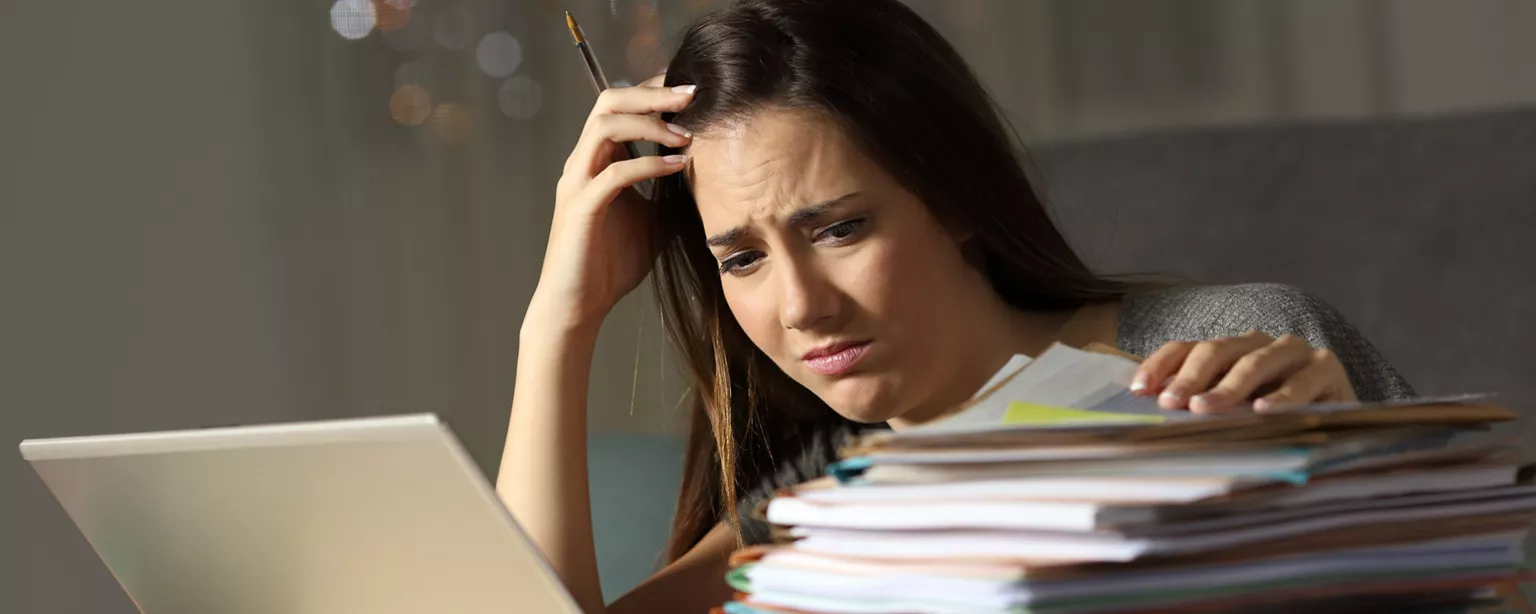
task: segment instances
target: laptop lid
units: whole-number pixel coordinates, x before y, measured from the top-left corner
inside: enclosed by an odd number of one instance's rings
[[[548,612],[578,613],[575,602],[496,496],[494,490],[446,426],[431,414],[392,417],[120,435],[22,441],[20,450],[144,614],[208,613],[379,614]]]

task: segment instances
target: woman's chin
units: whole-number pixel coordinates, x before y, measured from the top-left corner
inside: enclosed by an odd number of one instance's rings
[[[886,422],[901,415],[903,408],[896,401],[897,396],[879,381],[858,381],[863,378],[849,378],[834,382],[830,388],[822,391],[819,395],[825,403],[840,415],[852,421],[870,424]]]
[[[877,424],[886,422],[900,414],[892,415],[892,412],[884,412],[877,408],[870,407],[870,408],[861,407],[853,408],[841,408],[834,406],[834,410],[843,417],[854,422],[865,424]]]

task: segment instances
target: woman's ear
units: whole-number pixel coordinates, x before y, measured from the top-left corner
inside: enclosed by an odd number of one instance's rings
[[[976,234],[972,225],[958,216],[941,211],[933,211],[933,215],[938,224],[957,246],[962,246],[973,239]]]
[[[985,254],[981,251],[975,227],[969,219],[943,210],[931,211],[935,221],[960,251],[965,261],[973,266],[979,266]]]
[[[975,231],[965,230],[958,232],[952,232],[964,261],[979,271],[985,271],[985,253],[980,242],[976,238]]]

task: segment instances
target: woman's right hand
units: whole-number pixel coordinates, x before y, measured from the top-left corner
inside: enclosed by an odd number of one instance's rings
[[[639,182],[676,173],[684,168],[687,156],[646,156],[629,160],[622,143],[645,140],[681,149],[691,142],[691,133],[662,121],[655,113],[681,111],[693,98],[694,86],[658,87],[659,79],[638,86],[608,89],[599,96],[559,181],[551,229],[540,277],[524,326],[534,325],[543,330],[595,330],[619,300],[639,285],[653,264],[648,242],[650,203],[632,187]]]

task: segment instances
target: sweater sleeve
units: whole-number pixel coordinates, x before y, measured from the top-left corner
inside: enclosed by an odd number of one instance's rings
[[[1277,337],[1286,334],[1298,335],[1313,346],[1333,351],[1344,367],[1357,396],[1364,401],[1392,400],[1414,396],[1414,390],[1365,337],[1336,310],[1320,299],[1295,287],[1279,284],[1244,284],[1240,285],[1165,289],[1150,293],[1127,302],[1121,325],[1121,349],[1145,356],[1168,341],[1199,341],[1240,335],[1255,330]]]

